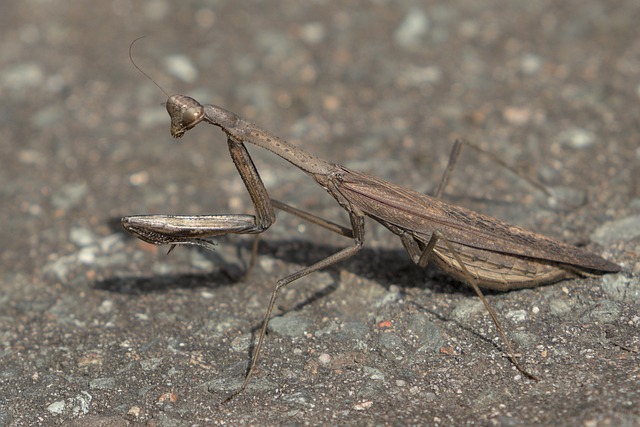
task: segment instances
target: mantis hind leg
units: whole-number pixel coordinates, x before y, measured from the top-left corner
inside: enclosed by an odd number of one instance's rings
[[[442,233],[436,229],[425,246],[418,243],[415,238],[409,234],[403,232],[399,235],[405,248],[413,261],[421,267],[426,268],[437,244],[440,240],[444,244],[455,259],[459,267],[460,275],[464,280],[474,291],[481,301],[488,312],[501,338],[507,347],[508,355],[513,364],[521,373],[534,380],[539,380],[536,376],[530,373],[521,366],[517,360],[515,353],[507,336],[493,308],[485,297],[476,278],[471,274],[463,262],[459,253]]]

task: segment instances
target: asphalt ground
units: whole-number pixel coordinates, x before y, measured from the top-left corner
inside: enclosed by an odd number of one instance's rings
[[[100,2],[29,0],[4,4],[0,18],[0,244],[0,425],[186,426],[195,425],[639,425],[640,227],[640,4],[635,1],[445,2],[389,1],[116,1]],[[351,244],[349,240],[282,213],[262,238],[256,268],[243,277],[252,240],[237,236],[217,239],[216,252],[181,247],[172,252],[137,241],[121,231],[119,217],[147,213],[183,214],[252,213],[251,202],[229,158],[223,132],[206,124],[192,130],[178,143],[170,138],[165,94],[133,67],[127,53],[132,40],[147,35],[134,46],[135,62],[170,94],[180,93],[227,108],[316,155],[425,193],[434,193],[456,137],[465,137],[519,171],[516,175],[490,156],[464,149],[444,199],[585,248],[623,266],[619,274],[565,281],[536,289],[488,294],[525,366],[541,378],[537,383],[522,376],[504,355],[504,346],[482,305],[468,288],[434,268],[420,269],[410,262],[397,237],[367,220],[366,248],[358,256],[293,284],[279,296],[259,369],[249,389],[224,406],[218,405],[242,380],[271,289],[278,279]],[[345,225],[348,219],[333,199],[296,168],[266,151],[249,148],[272,197]],[[551,190],[551,197],[522,177],[532,177]]]

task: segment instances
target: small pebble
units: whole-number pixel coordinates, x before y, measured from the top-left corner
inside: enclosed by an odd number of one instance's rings
[[[327,365],[331,362],[332,358],[328,353],[322,353],[318,358],[318,362],[322,365]]]

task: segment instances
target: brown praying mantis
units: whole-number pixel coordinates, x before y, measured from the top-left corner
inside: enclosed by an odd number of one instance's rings
[[[486,308],[507,348],[510,359],[519,370],[532,379],[537,378],[521,367],[494,310],[485,298],[480,288],[504,291],[534,287],[570,278],[618,272],[618,265],[587,251],[473,211],[439,200],[449,173],[456,160],[451,161],[434,197],[401,187],[371,175],[355,171],[312,155],[235,114],[215,105],[203,105],[189,96],[176,95],[169,97],[166,107],[171,119],[171,134],[176,139],[203,121],[219,127],[226,133],[229,152],[255,206],[255,215],[231,214],[187,216],[163,215],[141,215],[122,218],[123,227],[130,233],[144,241],[158,245],[199,245],[213,250],[212,237],[230,234],[259,234],[268,229],[276,219],[274,207],[352,239],[353,245],[277,281],[272,292],[252,357],[242,385],[223,402],[228,401],[246,388],[257,365],[276,298],[280,289],[313,272],[330,266],[353,256],[363,248],[366,217],[374,219],[400,238],[412,261],[421,267],[426,267],[430,261],[457,279],[471,286]],[[270,151],[302,170],[330,194],[349,215],[351,227],[344,227],[278,201],[271,199],[246,148],[246,142]],[[451,158],[457,157],[461,142],[456,142]]]

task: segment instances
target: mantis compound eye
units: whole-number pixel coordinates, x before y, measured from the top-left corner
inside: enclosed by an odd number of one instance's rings
[[[204,112],[203,107],[199,106],[190,108],[182,113],[182,124],[186,129],[190,129],[202,120],[203,114],[204,116]]]

